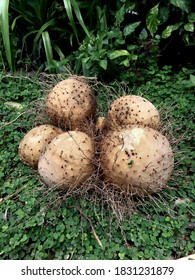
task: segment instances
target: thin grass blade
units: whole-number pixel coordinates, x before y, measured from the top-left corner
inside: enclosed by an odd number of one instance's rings
[[[53,63],[53,52],[50,38],[49,33],[48,31],[44,31],[43,33],[42,31],[42,37],[45,51],[47,62],[49,67],[52,67]]]
[[[50,26],[51,26],[55,25],[56,21],[53,19],[49,21],[44,24],[39,30],[36,36],[35,37],[34,41],[33,42],[33,53],[35,49],[38,41],[42,35],[43,32]]]
[[[65,55],[64,54],[59,46],[52,42],[52,46],[53,48],[57,53],[60,59],[60,60],[64,60],[65,59]]]
[[[21,15],[22,18],[26,21],[33,26],[34,26],[35,20],[35,13],[29,9],[29,10],[26,9],[26,5],[25,2],[27,1],[19,1],[19,3],[18,3],[15,1],[10,1],[10,6],[13,10],[17,12],[17,14]],[[32,5],[32,2],[28,2],[31,3]]]
[[[70,22],[70,24],[73,30],[77,40],[79,42],[77,29],[75,24],[72,10],[71,0],[63,0],[64,5],[68,18]]]
[[[28,37],[29,36],[33,34],[38,32],[38,30],[34,30],[27,33],[27,34],[23,36],[22,41],[23,46],[24,45],[26,40]]]
[[[20,18],[22,18],[22,16],[20,15],[14,19],[11,25],[11,30],[13,31],[16,25],[17,20]]]
[[[39,10],[40,15],[40,19],[43,19],[41,20],[46,21],[48,9],[47,10],[48,0],[40,0],[39,6],[40,12]]]
[[[14,71],[14,65],[12,53],[10,41],[9,28],[9,18],[8,20],[9,12],[8,13],[9,6],[9,0],[1,0],[0,3],[0,25],[2,36],[4,48],[5,48],[6,58],[8,62],[10,68],[13,73]]]
[[[90,34],[85,24],[84,23],[79,7],[76,1],[74,0],[71,1],[71,2],[74,9],[74,12],[80,24],[88,37],[90,37]]]

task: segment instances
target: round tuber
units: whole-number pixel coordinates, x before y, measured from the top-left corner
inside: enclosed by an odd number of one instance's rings
[[[108,111],[107,117],[109,126],[112,128],[117,128],[121,126],[130,125],[141,125],[148,126],[152,128],[157,129],[160,123],[160,117],[158,112],[154,105],[146,99],[140,96],[132,95],[127,95],[119,98],[113,101]]]
[[[86,126],[86,120],[94,117],[96,105],[95,97],[92,90],[85,80],[80,78],[75,78],[71,77],[58,83],[50,92],[47,97],[46,106],[48,115],[54,123],[56,125],[65,127],[68,130],[82,130],[82,126]]]
[[[92,174],[94,170],[94,166],[93,162],[94,158],[94,144],[92,139],[88,135],[83,132],[77,131],[70,131],[62,134],[56,137],[46,146],[45,150],[41,156],[38,165],[38,171],[40,175],[41,179],[47,186],[60,188],[64,190],[73,189],[77,187],[87,180]]]
[[[164,187],[165,187],[173,169],[174,161],[171,147],[167,139],[159,132],[149,127],[133,126],[129,128],[124,128],[120,130],[108,132],[102,140],[100,147],[101,147],[100,153],[101,153],[100,159],[101,165],[104,175],[104,179],[112,184],[116,185],[121,190],[131,194],[145,195],[156,192]]]
[[[45,125],[41,125],[33,128],[24,136],[19,145],[19,149],[18,150],[20,159],[26,164],[32,167],[37,167],[38,162],[40,155],[47,144],[55,137],[61,133],[63,133],[63,131],[59,128],[52,125],[46,124]]]

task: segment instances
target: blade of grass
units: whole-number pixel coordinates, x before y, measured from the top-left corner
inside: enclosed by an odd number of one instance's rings
[[[0,3],[0,24],[2,35],[3,42],[5,50],[7,60],[10,68],[13,73],[14,71],[14,65],[12,53],[10,41],[9,28],[9,18],[8,20],[9,14],[8,10],[9,8],[9,0],[1,0]]]
[[[17,14],[21,15],[22,18],[26,21],[33,26],[34,26],[35,22],[35,13],[33,13],[30,9],[29,11],[26,7],[26,3],[25,2],[27,1],[21,1],[18,3],[15,1],[10,1],[10,6],[13,10],[17,12]]]
[[[64,54],[60,48],[59,46],[52,42],[52,46],[55,51],[57,52],[60,59],[60,60],[64,60],[65,59],[65,55]]]
[[[53,52],[50,38],[49,33],[48,31],[44,31],[43,33],[42,31],[42,36],[45,52],[47,61],[49,68],[52,67],[53,63]]]
[[[35,49],[38,41],[42,35],[43,32],[50,26],[55,25],[56,21],[53,19],[49,21],[44,24],[39,30],[36,36],[35,37],[34,41],[33,42],[33,51],[32,51],[33,53]]]
[[[33,34],[38,32],[38,30],[34,30],[27,33],[27,34],[23,36],[22,41],[22,45],[23,43],[22,47],[22,49],[24,45],[26,40],[28,37],[29,36]]]
[[[80,24],[88,37],[90,37],[90,34],[85,24],[84,23],[79,7],[76,1],[74,0],[71,1],[71,2],[74,9],[75,14]]]
[[[77,40],[79,42],[77,29],[74,21],[72,9],[71,0],[63,0],[64,6],[68,17],[70,22],[70,24],[73,30]]]
[[[22,16],[20,15],[14,19],[12,24],[11,25],[11,30],[13,31],[16,25],[16,21],[20,18],[22,18]]]
[[[47,17],[48,7],[47,9],[48,5],[48,0],[40,0],[40,11],[41,17],[43,21],[46,21]]]

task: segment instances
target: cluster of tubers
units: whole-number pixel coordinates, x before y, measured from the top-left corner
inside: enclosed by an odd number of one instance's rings
[[[134,195],[146,195],[156,192],[166,186],[174,166],[174,161],[172,149],[167,138],[158,131],[160,124],[160,116],[158,111],[152,103],[142,97],[133,95],[128,95],[118,98],[112,102],[105,118],[98,117],[91,128],[94,132],[89,134],[86,128],[90,127],[91,120],[95,120],[96,114],[96,103],[95,96],[92,89],[87,83],[85,79],[77,77],[71,77],[60,82],[47,94],[46,107],[47,114],[53,124],[45,124],[35,127],[26,134],[19,144],[19,155],[21,160],[26,164],[37,169],[41,180],[49,187],[56,187],[64,190],[68,190],[78,188],[88,180],[94,173],[97,169],[102,171],[101,178],[108,187],[116,186],[121,191]]]

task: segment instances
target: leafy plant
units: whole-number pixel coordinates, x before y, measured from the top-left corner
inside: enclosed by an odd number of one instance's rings
[[[82,71],[86,76],[97,75],[102,71],[111,70],[114,72],[118,73],[123,66],[128,67],[138,59],[138,55],[136,53],[140,48],[138,45],[134,44],[127,46],[127,42],[126,39],[130,36],[135,39],[135,31],[139,26],[141,22],[139,21],[131,23],[123,27],[122,24],[124,17],[127,12],[127,9],[124,4],[117,12],[115,16],[115,20],[112,27],[109,28],[105,15],[105,6],[103,10],[98,6],[97,9],[97,17],[101,24],[98,30],[91,32],[90,36],[85,38],[80,47],[70,59],[74,60],[74,56],[78,58],[73,68],[74,72],[78,73]]]
[[[184,40],[186,44],[193,44],[193,34],[194,30],[195,14],[193,11],[193,5],[192,1],[183,0],[185,1],[170,0],[172,1],[166,1],[167,3],[163,2],[156,5],[149,11],[146,17],[146,25],[149,31],[152,36],[161,36],[162,39],[166,39],[170,37],[173,32],[177,31],[180,35],[180,37]],[[162,34],[161,32],[162,29]]]
[[[25,24],[27,28],[24,28],[24,35],[20,35],[23,37],[18,37],[18,44],[20,44],[22,52],[21,55],[23,55],[23,51],[25,48],[27,52],[33,55],[33,57],[38,56],[38,59],[42,54],[42,45],[43,45],[47,61],[47,66],[50,71],[52,71],[54,67],[55,69],[54,50],[61,59],[65,58],[61,49],[55,41],[51,39],[52,32],[62,33],[59,36],[67,36],[67,29],[62,30],[57,26],[57,22],[65,18],[65,14],[61,6],[56,3],[58,2],[45,1],[37,0],[33,2],[31,1],[20,1],[16,0],[11,3],[11,7],[16,16],[13,21],[17,23],[14,27],[17,30],[18,23]],[[33,46],[29,50],[29,43]]]
[[[83,20],[80,10],[79,5],[76,0],[63,0],[64,4],[67,14],[68,17],[73,30],[78,42],[79,42],[79,38],[78,33],[75,22],[73,15],[73,10],[75,14],[78,21],[82,27],[88,37],[90,36],[89,33],[89,32]]]
[[[194,28],[193,17],[194,19],[193,5],[187,2],[178,5],[177,1],[172,1],[167,3],[161,2],[152,7],[150,2],[138,2],[121,1],[124,3],[118,3],[115,13],[113,13],[112,20],[107,21],[105,6],[103,9],[98,6],[96,10],[96,17],[101,22],[101,26],[91,32],[89,37],[86,37],[79,48],[69,59],[73,61],[72,66],[74,72],[79,73],[83,73],[88,76],[94,75],[104,77],[105,71],[112,74],[114,78],[124,71],[140,67],[147,67],[148,64],[154,64],[159,62],[159,58],[162,54],[166,45],[171,45],[171,41],[177,33],[177,41],[183,39],[186,45],[193,45]],[[164,40],[170,40],[165,43]]]
[[[143,1],[117,0],[113,5],[113,1],[107,1],[95,0],[91,2],[83,0],[79,1],[64,1],[38,0],[34,1],[16,0],[11,1],[5,0],[1,0],[1,27],[4,48],[6,52],[2,59],[7,59],[10,68],[13,72],[15,67],[23,67],[24,63],[28,66],[29,64],[37,69],[41,67],[51,72],[66,72],[69,65],[73,67],[72,71],[89,75],[97,75],[104,76],[106,70],[114,73],[114,77],[118,76],[118,73],[131,69],[135,65],[139,67],[147,64],[152,61],[154,63],[158,62],[160,56],[168,56],[164,50],[169,46],[174,47],[175,39],[182,45],[177,48],[179,53],[181,47],[194,46],[194,5],[192,1],[178,1],[174,0],[168,1]],[[183,46],[181,43],[183,39]]]
[[[14,58],[14,49],[11,42],[9,32],[9,23],[8,14],[9,0],[2,0],[0,3],[0,25],[3,41],[4,46],[8,63],[10,68],[13,73],[15,69]]]
[[[78,31],[75,24],[75,20],[73,16],[73,10],[80,25],[89,36],[89,33],[83,21],[78,3],[75,1],[64,1],[64,8],[62,3],[60,4],[56,1],[45,0],[27,1],[23,1],[15,0],[9,3],[10,2],[6,0],[1,2],[1,13],[0,11],[2,31],[7,60],[12,71],[14,71],[14,49],[10,42],[9,32],[11,32],[12,40],[17,41],[17,47],[20,47],[21,56],[25,55],[23,50],[34,58],[43,56],[42,45],[44,50],[47,62],[47,70],[54,71],[59,66],[64,64],[65,56],[58,42],[62,39],[64,44],[72,45],[73,36],[68,26],[69,21],[72,27],[77,40],[79,42]],[[11,15],[12,23],[8,19],[8,7]],[[58,57],[58,61],[62,60],[60,64],[55,60],[56,54]]]

